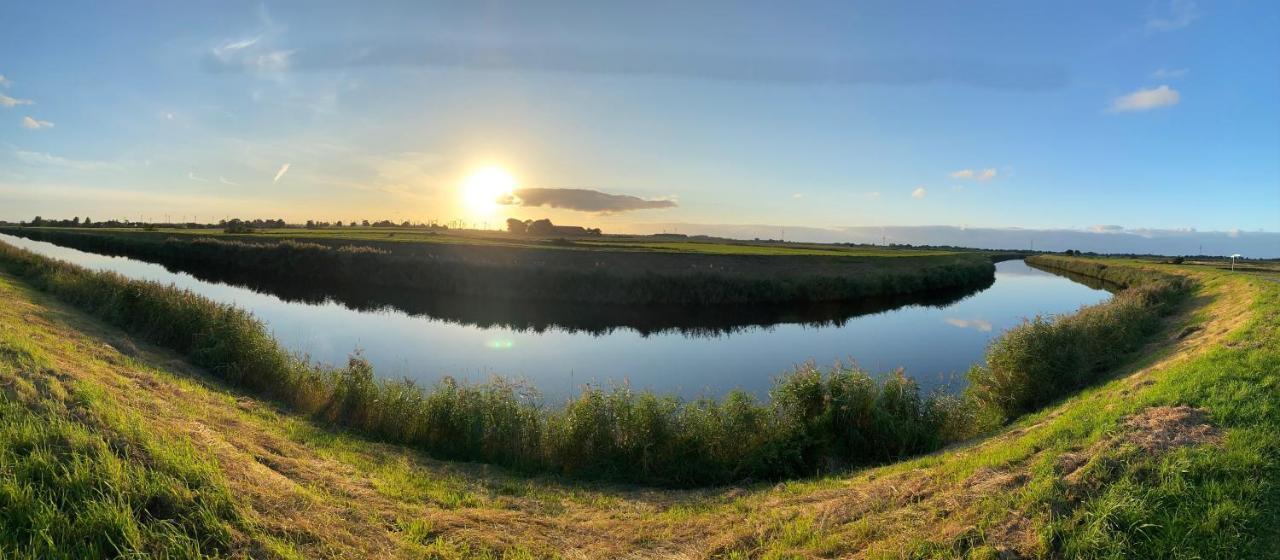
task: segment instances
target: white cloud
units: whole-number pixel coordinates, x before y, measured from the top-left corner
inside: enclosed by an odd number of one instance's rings
[[[872,191],[864,193],[864,197],[870,200],[876,200],[880,198],[881,194],[879,191]]]
[[[36,119],[29,116],[25,116],[22,121],[22,126],[28,129],[35,130],[45,128],[50,128],[55,126],[54,123],[48,121]]]
[[[1180,100],[1180,93],[1166,85],[1161,85],[1155,88],[1141,89],[1115,99],[1109,109],[1110,112],[1121,112],[1144,111],[1176,105]]]
[[[922,199],[926,197],[927,192],[925,187],[919,187],[912,191],[911,196],[916,199]]]
[[[0,87],[9,87],[12,83],[11,81],[7,79],[4,75],[0,74]]]
[[[1125,231],[1125,227],[1118,225],[1094,225],[1089,228],[1089,231],[1096,233],[1120,233]]]
[[[225,177],[219,176],[219,182],[226,185],[236,186],[240,185],[239,184],[233,181],[226,179]]]
[[[1195,2],[1191,0],[1170,0],[1154,13],[1149,16],[1146,22],[1146,27],[1151,30],[1160,31],[1172,31],[1189,26],[1200,14]]]
[[[1150,76],[1155,79],[1177,79],[1186,77],[1190,72],[1188,68],[1161,68],[1154,71]]]
[[[20,105],[32,105],[33,101],[26,99],[21,99],[10,97],[0,93],[0,106],[7,107],[12,107]]]
[[[952,179],[961,180],[969,180],[988,181],[995,178],[998,174],[997,170],[993,168],[988,168],[977,170],[967,168],[961,170],[955,171],[949,174]]]
[[[1227,236],[1233,238],[1237,238],[1240,236],[1241,230],[1237,228],[1234,228],[1227,231]]]
[[[288,171],[290,167],[290,163],[284,163],[280,168],[274,178],[272,183],[277,183]]]
[[[186,177],[190,180],[200,182],[208,182],[208,179],[201,177],[197,175],[191,170]]]
[[[797,192],[792,194],[792,198],[795,199],[799,199],[804,198],[805,194]]]
[[[228,59],[237,52],[253,46],[263,38],[260,36],[250,38],[224,42],[223,44],[212,49],[213,55],[224,60]]]
[[[52,167],[81,171],[115,171],[122,170],[123,166],[117,163],[99,161],[75,160],[46,153],[21,150],[14,150],[14,156],[20,161],[29,165]]]
[[[227,41],[212,48],[209,52],[209,59],[216,68],[233,69],[241,69],[264,74],[278,74],[288,70],[294,50],[272,50],[263,39],[262,35],[250,38]]]

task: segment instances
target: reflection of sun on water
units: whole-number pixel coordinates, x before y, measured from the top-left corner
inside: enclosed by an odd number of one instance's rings
[[[516,184],[515,178],[506,170],[497,166],[490,166],[478,170],[469,175],[463,183],[461,192],[463,201],[470,211],[479,216],[487,216],[493,214],[499,205],[498,200],[511,194]]]

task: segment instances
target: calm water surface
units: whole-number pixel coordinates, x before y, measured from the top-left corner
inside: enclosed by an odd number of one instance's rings
[[[354,349],[361,349],[382,377],[408,377],[429,385],[444,375],[480,382],[495,374],[527,380],[553,402],[575,392],[583,384],[628,381],[632,386],[685,396],[719,396],[736,387],[765,396],[774,377],[809,359],[826,366],[842,359],[879,373],[901,366],[927,390],[962,388],[964,370],[981,359],[988,341],[1026,317],[1069,312],[1106,299],[1110,293],[1012,261],[998,263],[995,283],[981,292],[941,305],[902,305],[885,311],[820,322],[785,322],[764,326],[753,324],[714,334],[618,327],[605,332],[553,327],[537,330],[448,321],[387,307],[376,310],[355,310],[333,301],[318,303],[292,302],[242,287],[203,280],[153,264],[127,258],[105,256],[1,234],[6,243],[92,268],[174,285],[253,311],[285,347],[325,363],[343,363]],[[484,306],[492,314],[492,301]]]

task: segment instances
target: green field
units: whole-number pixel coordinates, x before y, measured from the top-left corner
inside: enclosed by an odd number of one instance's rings
[[[940,558],[1273,558],[1280,557],[1280,406],[1280,274],[1257,270],[1232,273],[1211,267],[1108,261],[1109,265],[1178,273],[1198,281],[1191,301],[1167,321],[1163,336],[1111,370],[1106,381],[1022,418],[990,436],[905,462],[814,479],[687,490],[664,490],[517,474],[490,466],[437,461],[409,448],[376,442],[307,418],[224,384],[180,356],[143,342],[51,298],[7,274],[0,274],[0,511],[0,552],[6,557],[93,557],[102,556],[322,558],[362,557],[497,558],[722,557],[726,558],[895,557]]]
[[[569,240],[533,238],[492,232],[433,232],[413,228],[365,230],[287,228],[244,235],[198,230],[156,230],[88,228],[0,227],[0,232],[103,254],[121,255],[191,271],[233,272],[244,277],[275,276],[304,285],[331,285],[369,290],[389,289],[521,301],[564,301],[629,305],[720,305],[750,303],[768,304],[857,301],[978,288],[994,279],[994,261],[1011,254],[970,251],[944,252],[896,248],[715,241],[655,242],[655,237],[582,237]]]
[[[843,246],[824,244],[744,241],[714,238],[694,238],[690,240],[655,240],[655,236],[606,235],[601,237],[556,238],[509,234],[504,232],[473,230],[426,230],[419,228],[389,227],[329,227],[313,229],[293,228],[262,229],[248,234],[230,234],[215,228],[157,228],[146,232],[136,228],[47,228],[89,232],[104,232],[146,235],[225,237],[240,239],[363,241],[547,248],[566,250],[593,250],[692,253],[724,255],[828,256],[884,257],[901,256],[924,256],[954,254],[961,251],[949,251],[876,246]]]

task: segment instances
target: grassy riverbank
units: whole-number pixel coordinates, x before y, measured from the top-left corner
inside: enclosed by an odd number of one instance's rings
[[[901,252],[900,256],[862,255],[853,250],[839,256],[812,254],[728,254],[617,250],[597,247],[591,250],[424,243],[381,244],[343,240],[323,244],[290,240],[233,239],[184,235],[178,236],[40,228],[3,228],[2,232],[100,253],[122,255],[181,268],[204,268],[306,283],[372,288],[411,288],[418,291],[515,300],[588,302],[592,303],[710,305],[741,303],[832,302],[967,288],[990,282],[995,272],[990,256],[983,254]]]
[[[30,506],[4,508],[9,518],[0,548],[39,557],[92,555],[74,535],[126,535],[105,545],[111,550],[192,556],[197,552],[259,557],[428,556],[451,558],[496,557],[724,556],[728,557],[865,556],[986,557],[1002,552],[1060,557],[1275,557],[1275,528],[1280,521],[1280,410],[1272,404],[1280,381],[1280,285],[1273,274],[1249,276],[1213,270],[1124,263],[1196,277],[1192,296],[1168,322],[1170,333],[1103,377],[1110,381],[1054,404],[983,439],[908,462],[781,485],[750,485],[689,491],[657,491],[518,475],[478,465],[435,462],[408,448],[378,444],[293,415],[226,385],[219,377],[26,287],[13,276],[0,275],[0,375],[4,380],[1,450],[6,465],[44,465],[0,469],[6,506],[22,497]],[[45,473],[69,473],[72,481],[103,481],[104,492]]]
[[[944,444],[985,433],[1013,417],[1086,384],[1092,375],[1119,361],[1158,326],[1159,316],[1181,292],[1162,274],[1133,275],[1132,285],[1110,302],[1086,309],[1073,317],[1021,326],[992,345],[990,365],[970,373],[972,389],[962,397],[922,395],[915,381],[900,374],[878,380],[855,368],[837,368],[824,373],[810,366],[778,378],[765,404],[744,392],[734,392],[722,401],[706,399],[691,402],[628,389],[588,387],[560,408],[523,397],[524,389],[499,379],[482,385],[461,385],[448,378],[426,390],[407,382],[378,381],[368,363],[355,356],[344,369],[329,369],[301,361],[283,350],[262,325],[245,312],[178,289],[84,269],[0,244],[0,265],[29,283],[149,341],[178,352],[230,383],[276,400],[307,416],[351,428],[385,441],[413,445],[444,458],[485,461],[527,471],[677,486],[786,478],[891,461],[937,449]],[[1056,346],[1071,347],[1076,353],[1044,354]],[[1087,367],[1082,374],[1067,376],[1073,366]]]

